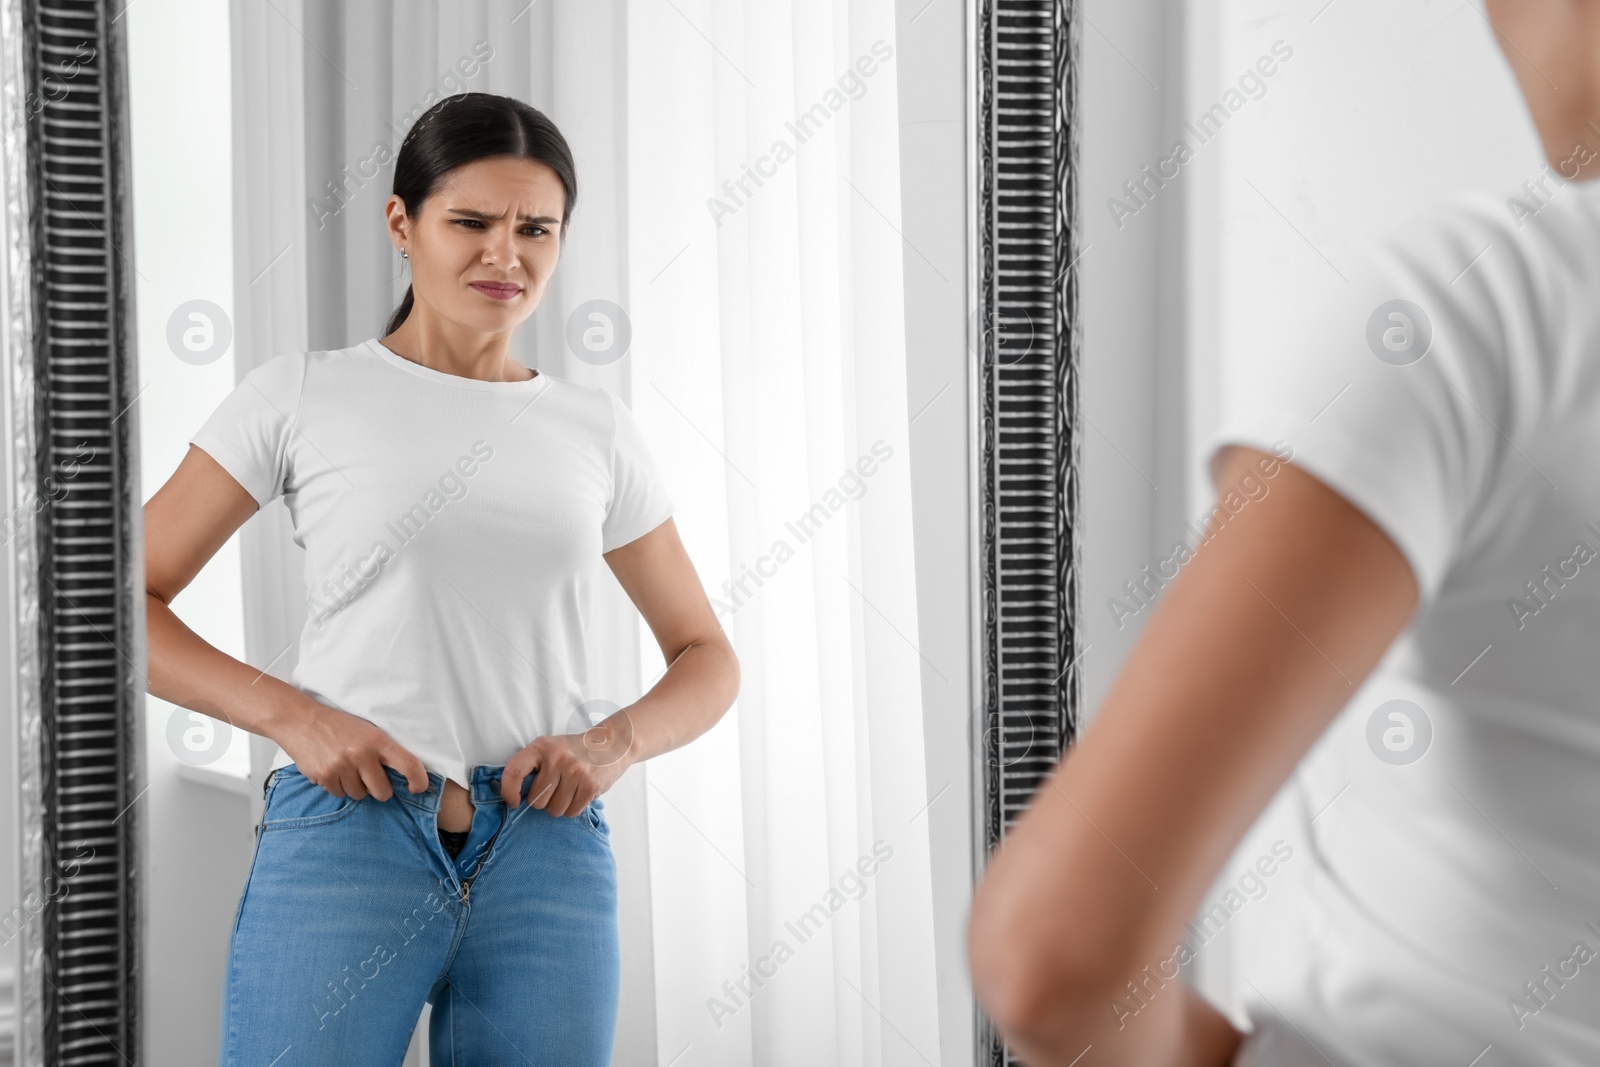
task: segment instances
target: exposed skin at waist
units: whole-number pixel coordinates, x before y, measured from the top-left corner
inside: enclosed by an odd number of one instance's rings
[[[469,791],[452,779],[445,779],[438,817],[438,824],[440,828],[454,832],[467,831],[471,826],[475,810]]]

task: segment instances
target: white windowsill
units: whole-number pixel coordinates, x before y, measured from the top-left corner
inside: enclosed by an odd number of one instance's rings
[[[176,763],[179,777],[218,789],[247,797],[257,796],[261,789],[249,774],[212,766],[198,766],[180,762]]]

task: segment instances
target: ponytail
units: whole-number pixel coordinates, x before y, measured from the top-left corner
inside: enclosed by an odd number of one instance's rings
[[[413,306],[413,295],[412,286],[408,284],[404,297],[401,302],[391,315],[385,328],[384,333],[380,336],[387,336],[394,333],[407,318]]]

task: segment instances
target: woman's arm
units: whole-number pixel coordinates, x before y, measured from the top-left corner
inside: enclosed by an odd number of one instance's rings
[[[1012,1048],[1033,1067],[1115,1065],[1208,1067],[1230,1063],[1240,1035],[1178,979],[1129,1020],[1112,1007],[1131,981],[1170,956],[1223,863],[1305,753],[1368,675],[1416,609],[1418,587],[1401,551],[1366,515],[1305,470],[1242,445],[1227,452],[1221,484],[1231,486],[1266,460],[1279,465],[1266,496],[1249,502],[1188,562],[1166,591],[1096,715],[994,855],[973,899],[968,935],[969,960],[978,997]]]
[[[528,790],[528,804],[559,817],[577,816],[594,798],[607,790],[634,764],[686,744],[712,728],[736,699],[740,668],[730,643],[719,625],[671,517],[650,532],[603,555],[621,585],[649,625],[669,666],[666,672],[644,696],[581,733],[540,736],[507,759],[500,789],[508,809],[520,805],[523,780],[532,772],[536,778]]]
[[[649,533],[603,556],[650,628],[669,666],[667,672],[642,698],[617,714],[626,716],[632,739],[626,762],[637,763],[686,744],[715,726],[737,696],[740,680],[739,665],[731,644],[712,610],[700,580],[671,517]]]
[[[234,727],[269,736],[283,712],[302,697],[297,689],[218,650],[189,628],[173,612],[169,605],[236,530],[259,509],[256,500],[204,450],[192,445],[174,473],[144,506],[145,575],[147,590],[148,692],[164,700],[215,717],[225,717]]]

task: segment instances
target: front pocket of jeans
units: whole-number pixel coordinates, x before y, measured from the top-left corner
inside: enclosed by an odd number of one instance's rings
[[[361,802],[348,796],[335,796],[309,779],[291,765],[280,769],[272,782],[267,798],[261,826],[262,831],[284,830],[326,825],[346,818],[356,810]]]
[[[584,824],[590,832],[609,844],[609,828],[596,805],[592,801],[578,817]]]

